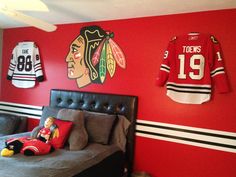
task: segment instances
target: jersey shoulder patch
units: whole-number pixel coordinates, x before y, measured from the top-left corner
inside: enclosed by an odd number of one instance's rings
[[[171,45],[171,43],[174,44],[176,42],[177,38],[177,36],[174,36],[174,38],[173,36],[169,42]]]
[[[218,42],[218,41],[212,34],[211,37],[210,37],[212,42],[217,44]]]
[[[175,37],[172,37],[171,41],[170,39],[171,42],[176,40],[177,38],[177,36],[173,36]]]

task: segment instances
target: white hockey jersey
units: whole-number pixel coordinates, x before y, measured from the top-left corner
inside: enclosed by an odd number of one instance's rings
[[[36,46],[34,42],[19,42],[15,47],[12,52],[12,56],[9,67],[8,72],[7,78],[8,80],[12,80],[12,84],[17,87],[20,88],[31,88],[35,86],[35,82],[36,80],[40,82],[44,80],[44,78],[42,70],[40,58],[39,51],[38,47]]]
[[[167,49],[164,55],[164,59],[161,65],[159,75],[156,81],[157,85],[162,86],[166,83],[167,87],[167,95],[173,100],[180,103],[191,104],[200,104],[204,102],[209,101],[211,96],[212,84],[214,84],[220,93],[228,92],[229,88],[224,68],[222,55],[220,46],[218,42],[213,36],[208,34],[194,33],[190,33],[185,35],[175,37],[170,41]]]

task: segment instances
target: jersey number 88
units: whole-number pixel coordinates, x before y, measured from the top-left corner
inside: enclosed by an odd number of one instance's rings
[[[20,71],[24,71],[22,70],[28,71],[28,72],[32,70],[32,66],[31,55],[24,56],[22,55],[18,57],[17,69]]]

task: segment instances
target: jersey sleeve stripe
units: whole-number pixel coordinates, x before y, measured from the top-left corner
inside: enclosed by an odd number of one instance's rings
[[[42,74],[42,69],[40,68],[38,69],[37,70],[36,68],[35,73],[41,72],[39,73]],[[36,73],[36,75],[37,75],[37,74]]]
[[[212,75],[211,76],[211,77],[215,77],[217,75],[221,74],[225,74],[225,72],[224,71],[220,71]]]
[[[170,72],[170,71],[164,68],[159,69],[168,73]]]
[[[211,71],[211,77],[213,77],[219,74],[224,74],[225,72],[224,71],[224,67],[220,67],[218,68],[214,69],[216,70]]]
[[[160,70],[164,71],[169,73],[170,71],[170,67],[164,64],[162,64]]]
[[[37,66],[36,68],[35,66],[35,70],[43,68],[41,66]]]
[[[40,66],[41,68],[41,63],[38,63],[33,66],[36,67]]]
[[[164,64],[161,64],[161,67],[165,68],[169,70],[170,70],[170,67]]]
[[[8,68],[10,69],[8,70],[13,72],[15,70],[12,68]]]
[[[17,65],[13,63],[10,63],[10,64],[11,67],[15,67]]]

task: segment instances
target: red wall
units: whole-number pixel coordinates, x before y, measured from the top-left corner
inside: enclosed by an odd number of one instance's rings
[[[86,91],[102,92],[137,95],[139,99],[138,118],[146,120],[196,127],[236,132],[235,105],[236,96],[235,92],[236,82],[236,62],[235,58],[236,54],[236,9],[227,10],[185,14],[122,20],[78,24],[58,25],[58,31],[51,33],[46,33],[33,28],[24,28],[4,29],[3,40],[3,56],[1,90],[1,101],[13,102],[40,106],[48,104],[50,89],[57,88]],[[173,102],[167,97],[165,88],[160,88],[155,86],[155,81],[164,52],[168,42],[172,36],[195,31],[200,32],[206,32],[215,35],[221,44],[225,61],[225,65],[231,86],[231,92],[227,94],[222,94],[214,93],[213,98],[210,102],[199,105],[186,105]],[[148,171],[155,177],[236,177],[236,155],[233,153],[223,152],[169,142],[145,138],[141,137],[137,137],[136,141],[135,166],[135,170],[144,170]],[[115,35],[114,39],[122,48],[126,56],[127,66],[125,70],[118,68],[113,79],[107,78],[103,85],[91,85],[79,90],[75,82],[76,81],[67,79],[67,71],[65,59],[71,41],[78,35],[81,27],[94,24],[98,25],[107,30],[113,31]],[[36,42],[39,46],[45,74],[47,80],[30,89],[23,89],[15,88],[6,78],[12,50],[16,43],[25,40],[31,40]]]

